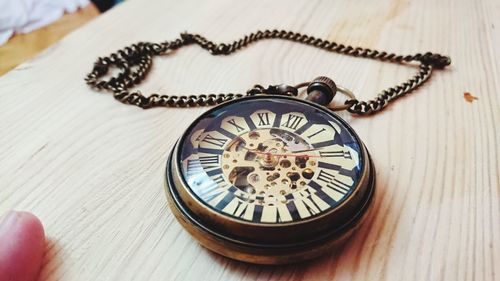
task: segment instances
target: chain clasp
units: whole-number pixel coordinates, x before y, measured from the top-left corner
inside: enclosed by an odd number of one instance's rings
[[[297,96],[298,94],[298,89],[295,87],[288,85],[284,84],[280,84],[278,85],[269,85],[267,89],[263,89],[263,93],[265,94],[276,95]]]

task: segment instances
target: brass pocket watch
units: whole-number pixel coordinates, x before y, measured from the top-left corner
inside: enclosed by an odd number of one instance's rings
[[[167,199],[172,212],[185,229],[205,247],[224,256],[247,262],[263,264],[279,264],[299,262],[324,254],[348,237],[366,217],[374,198],[375,188],[375,170],[369,152],[351,127],[328,107],[337,91],[349,97],[343,105],[332,109],[345,109],[354,114],[370,114],[382,109],[392,100],[408,93],[426,81],[434,70],[450,64],[449,57],[429,53],[404,56],[341,45],[290,31],[258,31],[230,44],[216,44],[198,35],[183,33],[180,39],[160,44],[148,43],[135,44],[107,57],[99,58],[86,80],[91,86],[112,91],[119,101],[144,108],[157,107],[188,107],[208,105],[218,105],[203,114],[190,125],[174,146],[167,160],[165,178]],[[258,85],[244,94],[230,94],[189,96],[143,95],[139,92],[128,92],[129,88],[141,81],[151,67],[153,55],[168,54],[185,45],[196,43],[214,55],[229,54],[254,41],[267,38],[281,38],[311,45],[334,52],[400,63],[420,62],[418,73],[406,82],[384,91],[376,98],[367,102],[359,101],[346,89],[339,87],[329,78],[321,77],[295,87],[282,85],[265,88]],[[123,70],[120,74],[107,80],[102,79],[112,65]],[[307,86],[307,100],[297,98],[299,89]]]
[[[172,150],[168,161],[166,173],[166,190],[171,209],[183,226],[206,247],[225,256],[244,261],[268,264],[298,262],[321,254],[330,249],[334,242],[358,225],[369,208],[374,192],[375,173],[368,151],[351,128],[335,114],[315,104],[294,98],[279,96],[253,96],[222,104],[208,111],[191,124]]]

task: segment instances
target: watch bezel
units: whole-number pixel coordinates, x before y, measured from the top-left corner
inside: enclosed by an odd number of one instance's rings
[[[331,228],[335,228],[345,223],[360,206],[362,197],[367,185],[368,177],[373,176],[370,170],[370,165],[366,165],[369,155],[363,143],[351,127],[337,115],[321,106],[310,102],[291,97],[281,96],[253,96],[227,102],[205,112],[190,124],[174,147],[170,164],[171,170],[166,173],[173,175],[172,182],[179,194],[182,201],[189,205],[192,212],[202,219],[205,224],[211,225],[223,233],[228,233],[237,239],[249,240],[248,232],[256,232],[255,242],[267,238],[268,242],[289,242],[295,240],[309,239],[315,235]],[[200,199],[189,186],[181,171],[181,164],[180,157],[182,150],[182,146],[192,129],[202,118],[230,104],[252,99],[251,100],[267,99],[284,99],[302,103],[312,106],[330,115],[347,129],[356,141],[360,149],[361,176],[353,191],[343,199],[340,204],[323,212],[307,218],[296,221],[275,223],[250,222],[223,213],[213,208]],[[286,235],[288,233],[299,233],[299,237],[277,237],[278,233]]]

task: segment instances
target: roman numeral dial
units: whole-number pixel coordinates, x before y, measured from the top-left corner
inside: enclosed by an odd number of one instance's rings
[[[198,161],[203,168],[205,172],[209,173],[215,169],[220,169],[221,164],[220,163],[221,154],[200,153],[198,155]]]
[[[211,131],[203,133],[200,137],[199,144],[199,151],[203,151],[206,152],[212,150],[212,153],[217,153],[216,150],[220,150],[218,154],[221,154],[221,152],[224,148],[230,141],[228,137],[217,131]]]
[[[308,128],[301,134],[310,144],[321,143],[334,140],[335,136],[337,133],[334,128],[330,125],[320,124],[313,124]]]
[[[190,154],[184,158],[182,165],[187,184],[201,203],[219,215],[229,217],[233,220],[261,224],[283,224],[311,219],[339,206],[344,199],[349,197],[357,183],[356,173],[360,168],[360,156],[355,141],[341,122],[328,119],[316,109],[309,111],[283,104],[278,107],[263,107],[258,103],[238,106],[236,101],[233,111],[221,111],[209,116],[201,126],[192,129],[192,133],[185,138],[187,143],[185,147]]]
[[[342,240],[364,220],[373,200],[375,185],[375,175],[372,162],[366,149],[352,129],[347,123],[329,110],[319,105],[288,96],[259,94],[228,101],[209,109],[194,121],[176,144],[169,157],[165,176],[167,199],[175,218],[179,220],[182,226],[205,246],[229,257],[252,262],[275,263],[279,258],[288,261],[301,262],[302,257],[330,251],[330,245],[337,245],[334,240]],[[306,88],[309,92],[323,89],[327,80],[318,78]]]
[[[272,127],[274,123],[276,118],[276,114],[274,112],[267,110],[260,110],[253,112],[250,116],[251,119],[256,128],[270,128]]]
[[[334,165],[338,166],[346,170],[351,170],[359,165],[359,160],[358,152],[348,146],[335,144],[336,145],[331,145],[323,147],[319,150],[318,150],[321,161]]]
[[[246,118],[235,116],[231,116],[222,120],[221,125],[220,127],[226,131],[236,136],[249,131],[250,129],[245,119]]]
[[[198,147],[201,136],[204,130],[203,129],[199,129],[192,134],[190,139],[192,147],[195,148],[197,148]]]
[[[290,131],[295,131],[297,130],[307,123],[308,121],[307,117],[302,113],[300,112],[291,112],[289,113],[283,114],[281,117],[281,121],[279,127]]]
[[[318,173],[316,174],[313,185],[317,183],[321,186],[320,191],[327,195],[336,202],[340,201],[345,196],[350,192],[352,187],[353,187],[354,181],[351,176],[344,175],[335,170],[324,168],[320,168]]]

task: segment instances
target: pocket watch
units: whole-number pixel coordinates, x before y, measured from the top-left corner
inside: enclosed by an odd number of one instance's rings
[[[375,173],[368,151],[351,128],[336,115],[313,103],[291,97],[262,95],[244,98],[222,104],[206,112],[190,125],[171,152],[166,169],[166,192],[172,211],[184,227],[206,247],[225,256],[244,261],[269,264],[297,262],[319,255],[330,249],[334,242],[356,227],[368,210],[374,194]]]
[[[375,169],[368,150],[352,128],[333,111],[346,110],[354,114],[371,114],[382,110],[389,102],[414,90],[430,77],[433,69],[440,69],[450,64],[449,57],[430,53],[403,56],[343,45],[292,32],[273,30],[253,33],[231,44],[216,44],[199,35],[183,33],[179,39],[162,43],[138,43],[98,60],[85,80],[93,87],[111,91],[117,100],[143,108],[160,107],[187,107],[216,105],[192,122],[173,147],[166,162],[165,189],[167,200],[172,212],[183,227],[203,246],[226,257],[246,262],[262,264],[280,264],[301,262],[327,253],[350,236],[368,215],[375,193]],[[184,45],[196,43],[214,55],[227,55],[254,41],[269,38],[279,38],[307,44],[330,51],[403,64],[414,62],[419,63],[419,72],[407,81],[384,91],[371,101],[358,101],[350,91],[337,85],[329,78],[321,76],[311,81],[294,86],[280,85],[264,88],[258,84],[244,94],[234,94],[175,96],[152,94],[146,97],[138,91],[128,91],[131,87],[139,83],[151,68],[153,56],[171,53]],[[348,97],[343,105],[332,106],[332,100],[338,91]],[[103,78],[112,66],[123,70],[118,75],[107,80]],[[307,98],[299,99],[299,90],[307,86]]]

